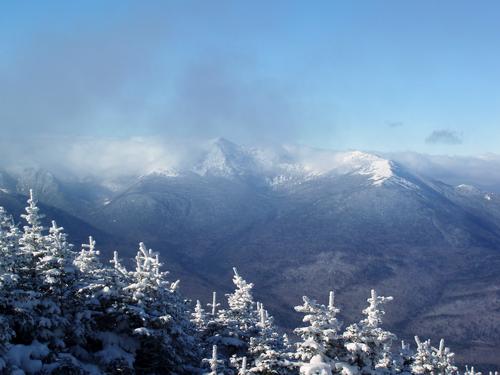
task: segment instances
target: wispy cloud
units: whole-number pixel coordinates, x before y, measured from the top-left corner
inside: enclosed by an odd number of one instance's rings
[[[401,153],[391,153],[384,155],[402,164],[414,172],[452,185],[469,184],[488,191],[500,192],[500,155],[496,154],[488,154],[477,156],[460,156],[438,155],[429,155],[412,152],[403,152]]]
[[[431,133],[425,140],[426,143],[431,144],[440,144],[455,145],[462,144],[463,142],[461,135],[454,131],[444,129],[442,130],[436,130]]]
[[[401,127],[404,126],[404,122],[402,121],[387,121],[387,126],[393,128]]]

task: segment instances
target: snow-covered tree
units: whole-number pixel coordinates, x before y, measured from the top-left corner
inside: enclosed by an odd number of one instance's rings
[[[198,300],[197,299],[194,311],[191,315],[192,317],[191,321],[195,324],[198,330],[202,332],[206,330],[208,320],[207,315],[201,304],[202,303]]]
[[[67,288],[69,282],[73,282],[76,271],[73,262],[74,254],[72,250],[72,245],[67,242],[67,236],[64,232],[62,227],[58,227],[55,221],[52,221],[52,225],[49,230],[49,235],[45,237],[45,248],[41,251],[40,258],[36,266],[36,270],[41,278],[42,285],[52,294],[57,294],[62,293],[61,289]]]
[[[380,297],[373,289],[370,297],[367,301],[370,305],[362,311],[366,317],[360,323],[349,325],[343,335],[347,352],[346,361],[349,366],[356,366],[361,373],[374,373],[383,371],[388,372],[392,371],[391,348],[392,342],[396,338],[394,334],[384,330],[380,326],[382,322],[382,318],[385,313],[383,306],[387,302],[392,300],[392,297]]]
[[[16,263],[18,263],[19,257],[18,253],[20,232],[14,222],[12,216],[8,215],[4,208],[0,206],[0,287],[5,288],[11,287],[17,280],[17,276]]]
[[[160,270],[161,265],[158,254],[147,248],[141,242],[136,258],[136,269],[130,273],[131,283],[123,289],[125,296],[123,310],[127,319],[127,324],[134,338],[138,340],[139,346],[135,351],[135,361],[134,366],[137,372],[148,373],[157,368],[161,368],[172,373],[183,373],[193,362],[198,355],[193,335],[194,327],[190,321],[186,303],[177,292],[178,282],[171,283],[166,277],[168,273]]]
[[[87,244],[83,244],[80,253],[75,257],[74,264],[82,273],[91,275],[97,272],[99,272],[103,269],[103,265],[99,258],[100,254],[100,251],[96,249],[96,242],[92,236],[89,236],[89,241]]]
[[[319,354],[312,357],[309,362],[303,364],[300,369],[300,375],[332,375],[332,367],[329,362],[325,362],[325,358]]]
[[[233,282],[236,287],[235,291],[231,294],[227,294],[229,308],[226,315],[232,319],[236,319],[243,334],[253,330],[258,320],[256,315],[255,306],[252,293],[253,284],[246,281],[239,275],[237,269],[233,268],[234,273]]]
[[[482,373],[474,370],[476,369],[473,366],[469,368],[467,365],[466,368],[464,372],[464,375],[482,375]]]
[[[319,356],[328,362],[336,360],[342,353],[343,346],[342,342],[342,338],[339,332],[342,324],[337,318],[339,310],[334,303],[334,291],[329,292],[329,302],[327,306],[320,304],[304,295],[303,300],[303,304],[295,307],[295,310],[304,314],[303,322],[307,323],[307,326],[295,329],[295,333],[301,337],[301,341],[297,345],[296,357],[301,361],[307,363],[315,356]]]
[[[445,347],[444,340],[440,340],[440,344],[438,348],[432,347],[430,343],[430,340],[422,341],[415,335],[415,340],[417,345],[417,349],[413,359],[412,368],[412,373],[417,374],[424,374],[447,375],[456,374],[458,370],[453,364],[454,355],[449,348]]]
[[[234,355],[237,357],[243,357],[247,351],[250,342],[250,338],[255,336],[258,332],[259,315],[255,308],[255,304],[252,293],[253,284],[246,281],[240,276],[236,268],[233,268],[234,273],[233,282],[236,288],[234,292],[227,295],[229,307],[227,309],[219,310],[217,316],[213,329],[215,334],[207,340],[213,343],[217,344],[222,355],[227,359]]]
[[[211,372],[205,372],[204,375],[221,375],[224,373],[220,372],[219,373],[220,368],[224,363],[224,361],[218,359],[218,354],[217,345],[213,345],[212,350],[212,354],[210,358],[203,359],[202,362],[208,364],[210,371]]]
[[[99,258],[100,252],[96,248],[96,242],[90,235],[88,243],[81,246],[81,250],[74,259],[73,263],[77,270],[78,274],[78,278],[75,289],[75,303],[80,307],[74,312],[72,334],[74,342],[79,351],[85,350],[82,347],[88,344],[88,340],[95,340],[95,335],[96,323],[95,318],[104,314],[107,307],[113,303],[109,301],[110,291],[110,286],[113,276],[114,270],[105,268]],[[114,288],[115,292],[115,296],[119,294],[118,288]]]
[[[71,245],[67,243],[66,236],[62,227],[58,227],[54,220],[52,224],[49,230],[49,234],[44,237],[44,247],[38,251],[38,260],[35,267],[37,283],[36,290],[40,294],[40,299],[37,308],[38,315],[37,320],[37,332],[36,336],[39,341],[49,343],[51,348],[59,347],[64,349],[65,345],[63,340],[69,325],[68,313],[74,308],[73,298],[75,290],[76,276],[76,270],[73,264],[74,254],[71,249]]]
[[[27,200],[28,205],[25,209],[26,213],[20,216],[26,221],[28,225],[24,226],[22,235],[19,242],[20,242],[22,252],[31,258],[40,256],[43,253],[44,245],[43,227],[41,221],[44,216],[39,213],[39,209],[37,205],[37,201],[32,190],[30,188],[30,195],[28,201]]]
[[[248,357],[245,356],[240,369],[248,368],[247,372],[250,374],[289,374],[292,366],[286,357],[285,345],[277,331],[272,318],[264,308],[262,304],[258,304],[260,309],[259,314],[260,320],[257,326],[259,330],[258,334],[250,339],[248,351]]]
[[[414,354],[410,347],[410,344],[402,340],[399,350],[394,361],[394,368],[396,372],[406,375],[411,373],[411,366],[413,362],[413,356]]]
[[[416,352],[413,359],[412,372],[416,374],[431,374],[434,370],[434,363],[432,349],[430,342],[431,340],[421,341],[418,336],[415,336],[415,340],[417,345]]]
[[[206,312],[199,300],[197,300],[194,310],[191,314],[191,322],[196,326],[197,335],[201,342],[204,347],[203,350],[208,352],[208,347],[212,348],[212,343],[210,339],[215,336],[221,330],[217,320],[216,308],[221,305],[216,302],[216,292],[213,292],[212,303],[208,303],[207,305],[210,310],[209,314]]]
[[[28,205],[25,209],[26,213],[20,216],[27,222],[19,236],[14,266],[16,277],[16,287],[9,291],[10,299],[8,315],[15,315],[15,319],[11,320],[12,328],[16,333],[15,337],[16,343],[23,344],[31,344],[36,338],[38,327],[41,317],[38,311],[41,296],[40,291],[39,279],[37,276],[36,266],[39,259],[43,254],[46,249],[45,239],[41,222],[43,215],[40,214],[36,199],[31,189],[28,201]]]
[[[19,260],[18,255],[18,250],[19,232],[13,221],[12,217],[5,211],[3,207],[0,207],[0,356],[6,352],[9,343],[15,335],[15,331],[12,328],[12,319],[15,319],[15,313],[13,297],[13,291],[16,287],[18,279],[16,265]],[[6,366],[6,362],[0,359],[0,371]]]
[[[441,375],[448,375],[457,373],[458,369],[454,364],[454,353],[452,353],[448,347],[445,347],[444,339],[440,339],[440,344],[438,348],[433,348],[433,352],[435,360],[437,371],[434,373]]]

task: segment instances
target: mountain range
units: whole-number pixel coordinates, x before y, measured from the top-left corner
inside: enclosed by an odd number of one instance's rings
[[[256,294],[274,313],[283,329],[295,324],[298,317],[290,306],[299,305],[302,294],[325,301],[329,290],[336,289],[345,322],[357,320],[371,288],[395,298],[386,315],[387,326],[405,340],[411,332],[435,340],[444,336],[456,352],[458,361],[500,366],[500,195],[469,183],[453,184],[387,155],[357,151],[338,152],[290,146],[267,148],[244,147],[221,138],[215,140],[183,166],[153,168],[140,175],[63,177],[52,171],[34,168],[0,170],[0,204],[16,215],[21,214],[29,189],[33,188],[45,214],[65,227],[75,244],[83,243],[88,235],[94,235],[105,257],[118,248],[123,259],[132,256],[139,241],[160,252],[167,261],[166,266],[189,293],[207,302],[212,289],[225,293],[233,265],[256,285]]]

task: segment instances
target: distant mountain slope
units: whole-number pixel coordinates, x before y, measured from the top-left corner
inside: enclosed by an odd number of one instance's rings
[[[64,181],[39,170],[15,174],[5,172],[0,175],[0,187],[9,193],[0,193],[0,206],[32,185],[37,190],[41,201],[79,218],[75,231],[91,231],[95,227],[130,253],[140,239],[160,251],[190,294],[206,299],[211,289],[224,290],[232,266],[236,266],[255,283],[259,297],[275,312],[284,327],[298,318],[288,306],[298,303],[303,293],[322,299],[326,290],[333,288],[342,291],[338,298],[345,316],[357,316],[371,286],[399,301],[388,310],[388,322],[403,337],[410,332],[434,338],[445,336],[469,362],[500,363],[500,301],[500,197],[467,185],[454,187],[425,177],[398,163],[374,154],[356,151],[342,152],[315,151],[287,146],[275,149],[245,148],[223,139],[216,139],[192,163],[182,168],[168,167],[119,181]]]

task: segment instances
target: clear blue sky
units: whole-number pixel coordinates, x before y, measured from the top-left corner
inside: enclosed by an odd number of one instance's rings
[[[419,0],[369,1],[109,1],[6,1],[0,3],[0,127],[6,137],[34,136],[79,135],[128,137],[145,135],[203,137],[224,136],[239,142],[275,141],[298,142],[321,147],[459,154],[500,153],[500,1]]]

